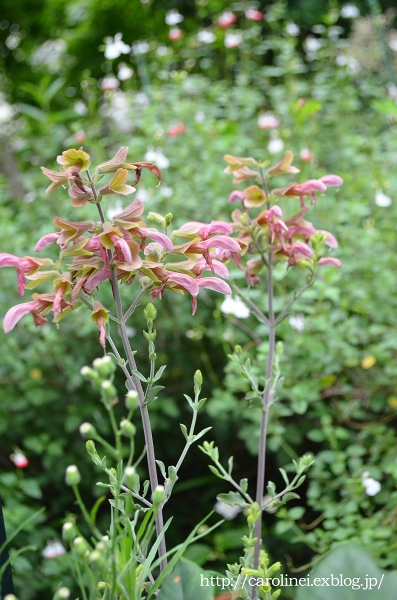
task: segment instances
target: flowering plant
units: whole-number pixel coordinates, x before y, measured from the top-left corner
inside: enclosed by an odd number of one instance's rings
[[[91,423],[84,423],[79,430],[87,438],[87,450],[93,461],[108,477],[108,483],[101,483],[111,495],[111,523],[108,535],[103,536],[95,524],[95,510],[89,515],[78,492],[80,477],[77,467],[72,464],[67,470],[66,481],[73,489],[94,541],[85,539],[73,521],[64,524],[64,537],[72,543],[77,579],[85,599],[103,589],[103,598],[123,597],[150,598],[161,588],[159,598],[172,585],[166,577],[179,560],[187,545],[201,536],[197,526],[185,543],[167,551],[164,537],[170,521],[164,524],[163,509],[177,480],[180,467],[191,445],[205,435],[210,428],[195,433],[197,414],[207,399],[200,398],[202,376],[198,370],[194,378],[194,399],[185,395],[193,414],[190,430],[181,425],[186,444],[177,464],[168,468],[156,458],[148,407],[163,389],[158,383],[166,365],[156,368],[155,329],[156,308],[149,302],[144,311],[150,368],[148,377],[139,371],[129,340],[126,323],[147,291],[154,300],[169,291],[190,296],[194,315],[201,286],[230,296],[228,262],[234,262],[245,274],[248,290],[243,292],[232,282],[236,294],[246,301],[257,318],[269,327],[269,350],[265,377],[257,377],[252,372],[249,359],[239,346],[231,357],[253,388],[246,398],[261,408],[262,416],[255,501],[249,494],[247,478],[236,483],[232,475],[233,461],[231,456],[227,471],[219,460],[219,453],[213,442],[204,441],[201,449],[215,464],[210,467],[214,474],[232,484],[234,491],[217,497],[220,502],[247,508],[249,537],[244,538],[245,552],[240,564],[228,565],[230,579],[247,574],[256,578],[256,585],[241,590],[240,597],[278,598],[279,593],[263,582],[280,567],[277,563],[269,567],[269,559],[261,547],[262,513],[268,506],[277,507],[298,496],[292,491],[300,486],[313,459],[308,455],[294,462],[296,475],[290,482],[285,471],[280,469],[287,487],[277,494],[273,482],[267,483],[268,497],[264,499],[266,438],[269,411],[282,381],[279,368],[282,349],[275,336],[276,326],[287,314],[296,298],[312,284],[322,265],[341,266],[339,259],[323,255],[325,246],[338,247],[332,233],[317,229],[304,218],[309,209],[305,200],[309,195],[315,205],[316,193],[342,184],[341,178],[333,175],[269,190],[269,183],[273,178],[298,173],[289,150],[279,163],[265,170],[269,164],[247,157],[225,156],[227,163],[226,173],[233,173],[235,183],[254,181],[247,188],[232,192],[228,202],[241,201],[242,209],[233,210],[232,221],[189,222],[170,232],[172,216],[149,212],[147,217],[155,226],[148,227],[143,219],[144,205],[138,198],[107,222],[101,204],[106,195],[130,195],[136,190],[143,169],[147,169],[161,182],[161,170],[152,162],[127,162],[127,147],[122,147],[111,160],[101,164],[90,174],[90,156],[82,150],[69,149],[58,156],[59,172],[42,167],[43,172],[51,181],[46,193],[66,184],[74,208],[90,203],[96,206],[100,221],[67,221],[56,216],[54,223],[59,231],[48,233],[38,240],[34,251],[39,252],[55,242],[61,251],[57,260],[0,253],[0,266],[16,266],[19,295],[42,284],[53,284],[50,292],[34,293],[31,301],[14,306],[5,314],[3,329],[9,333],[24,315],[31,313],[37,327],[43,325],[52,311],[55,324],[80,306],[87,307],[98,330],[100,344],[105,350],[107,342],[112,350],[81,373],[93,382],[109,415],[115,438],[114,447],[100,437]],[[289,267],[301,267],[308,270],[306,282],[277,317],[274,310],[273,272],[276,264],[283,262]],[[142,417],[149,479],[142,487],[135,469],[140,461],[133,462],[135,427],[130,419],[138,407]],[[113,409],[118,396],[113,382],[116,365],[121,368],[126,378],[128,415],[117,425]],[[263,311],[250,297],[250,289],[260,284],[265,275],[267,282],[267,311]],[[278,202],[297,197],[301,203],[297,213],[285,218]],[[115,306],[115,314],[97,298],[103,284],[110,286]],[[120,287],[133,285],[136,295],[126,310],[123,305]],[[108,457],[98,455],[94,440],[103,445]],[[117,326],[122,348],[112,334],[112,322]],[[122,443],[122,436],[130,440],[127,455]],[[111,180],[98,188],[96,184],[107,175]],[[126,183],[131,170],[136,177],[131,185]],[[115,461],[115,467],[107,467],[109,457]],[[159,485],[157,466],[164,481]],[[151,501],[146,498],[150,487]],[[83,560],[84,572],[78,564]],[[153,527],[157,536],[153,542]]]

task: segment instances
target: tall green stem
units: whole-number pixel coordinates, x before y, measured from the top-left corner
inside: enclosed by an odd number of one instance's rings
[[[128,378],[129,381],[137,391],[147,453],[147,459],[150,483],[152,494],[158,485],[157,468],[155,456],[154,444],[148,408],[145,402],[145,395],[140,380],[132,373]],[[118,323],[118,327],[124,350],[131,371],[138,369],[135,360],[129,341],[126,326],[126,320],[124,316],[121,298],[117,280],[117,275],[115,269],[111,268],[111,281],[113,296],[115,300]],[[163,571],[167,566],[165,537],[163,536],[159,546],[160,570]],[[101,205],[100,205],[95,187],[88,171],[87,174],[102,224],[104,224],[105,220]],[[159,538],[164,528],[164,524],[162,508],[160,505],[156,515],[156,533]],[[109,262],[112,257],[112,252],[108,249]]]

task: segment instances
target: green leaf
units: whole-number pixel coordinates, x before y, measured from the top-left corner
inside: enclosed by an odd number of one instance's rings
[[[228,463],[228,474],[231,475],[233,468],[233,456],[231,456],[230,458],[229,456]]]
[[[147,383],[148,379],[137,370],[132,370],[132,373],[141,381]]]
[[[240,480],[239,484],[241,488],[244,492],[247,492],[248,486],[248,479],[246,478],[244,478]]]
[[[311,586],[297,588],[296,600],[335,600],[336,595],[339,600],[392,600],[396,599],[397,577],[397,571],[384,573],[383,569],[379,569],[368,552],[362,547],[354,543],[347,543],[336,548],[320,561],[310,573]],[[313,586],[314,578],[328,578],[329,586]],[[337,583],[338,578],[343,580],[347,578],[352,582],[356,582],[359,589],[353,589],[352,585],[346,586]]]
[[[217,497],[218,500],[227,504],[231,506],[235,506],[248,507],[249,505],[238,492],[230,492],[226,494],[219,494]]]
[[[286,472],[283,468],[279,468],[279,470],[287,486],[289,485],[289,480]]]
[[[204,429],[200,432],[194,436],[193,441],[195,442],[205,435],[206,433],[212,429],[212,427],[211,426]]]
[[[167,365],[164,365],[159,368],[152,381],[154,382],[161,378],[161,377],[163,373],[166,368]]]
[[[155,386],[151,388],[148,395],[147,396],[146,400],[146,404],[149,404],[155,401],[158,397],[156,394],[157,394],[162,390],[164,389],[164,386]]]
[[[164,463],[160,460],[156,460],[156,462],[158,465],[160,469],[162,475],[165,480],[167,476],[166,473],[166,469]]]
[[[182,424],[180,424],[180,427],[183,434],[186,440],[187,440],[189,436],[186,425]]]
[[[165,581],[161,588],[160,592],[157,597],[157,600],[212,600],[213,596],[213,590],[211,585],[202,585],[203,570],[194,563],[186,559],[181,559],[178,563],[175,568]]]
[[[38,121],[45,121],[46,119],[46,113],[38,108],[34,106],[28,104],[20,103],[19,106],[19,112],[28,116]]]
[[[194,402],[193,401],[190,396],[189,396],[186,394],[184,394],[184,396],[188,402],[191,408],[194,410],[195,406]]]
[[[224,479],[224,477],[217,468],[212,465],[209,465],[209,469],[218,477],[222,479]]]

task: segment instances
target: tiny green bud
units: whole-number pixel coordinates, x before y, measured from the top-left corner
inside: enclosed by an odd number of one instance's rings
[[[7,594],[4,598],[4,600],[17,600],[17,597],[13,594]]]
[[[86,449],[88,453],[92,456],[98,456],[96,449],[95,444],[92,440],[88,440],[86,443]]]
[[[139,399],[138,392],[135,390],[131,390],[127,393],[125,402],[127,409],[131,410],[135,410],[138,407],[139,403]]]
[[[89,546],[87,542],[83,537],[79,536],[75,538],[73,542],[73,546],[78,554],[81,556],[83,556],[89,548]]]
[[[165,222],[167,228],[171,223],[173,217],[172,213],[167,213],[165,216]]]
[[[120,426],[121,434],[127,437],[131,438],[135,435],[136,429],[135,424],[134,426],[132,422],[127,419],[123,419],[120,423]]]
[[[83,438],[95,438],[96,434],[96,430],[94,426],[90,423],[88,422],[83,422],[78,430]]]
[[[70,590],[66,587],[60,587],[56,592],[54,596],[54,600],[65,600],[69,599],[70,595]],[[5,600],[9,597],[7,596],[6,596]]]
[[[62,533],[62,538],[65,540],[69,541],[69,542],[74,540],[77,535],[75,524],[69,521],[63,524]]]
[[[160,503],[164,501],[165,497],[164,488],[164,486],[158,485],[155,489],[152,495],[152,500],[155,505],[159,505]]]
[[[163,227],[165,227],[165,220],[163,216],[158,213],[152,211],[147,214],[147,218],[151,221]]]
[[[156,318],[157,314],[157,310],[156,309],[152,303],[148,303],[148,304],[144,310],[144,316],[146,320],[152,320],[152,321]]]
[[[110,469],[109,467],[109,480],[111,484],[115,484],[117,481],[117,472],[115,468],[111,467]]]
[[[103,563],[104,559],[104,557],[102,553],[97,550],[93,550],[89,555],[89,562],[92,563],[99,564]]]
[[[139,477],[135,470],[134,466],[130,466],[125,468],[124,473],[124,480],[127,486],[135,491],[140,488],[139,487]]]
[[[102,394],[106,399],[111,400],[116,397],[117,393],[116,389],[110,380],[106,380],[101,383],[101,390]]]
[[[89,367],[87,366],[85,366],[81,368],[80,372],[82,376],[92,380],[97,380],[98,378],[98,373]]]
[[[81,476],[78,469],[76,465],[71,465],[67,467],[66,471],[65,480],[67,485],[71,486],[75,486],[79,484],[81,480]]]
[[[202,374],[200,370],[195,371],[194,380],[195,388],[197,388],[200,392],[203,381],[203,379]]]
[[[95,369],[101,377],[106,378],[110,376],[115,372],[116,366],[112,360],[110,356],[103,356],[105,357],[95,359],[93,362],[93,365]]]
[[[278,341],[276,345],[276,352],[278,355],[282,355],[284,349],[283,342],[279,341]]]

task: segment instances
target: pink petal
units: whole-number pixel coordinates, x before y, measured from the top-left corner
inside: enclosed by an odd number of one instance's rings
[[[221,262],[211,257],[211,261],[214,273],[225,279],[229,277],[229,272],[226,266]],[[211,270],[211,268],[208,264],[204,257],[200,257],[196,264],[203,270]]]
[[[209,289],[228,295],[232,294],[232,291],[230,287],[226,282],[221,279],[213,277],[209,277],[207,278],[198,278],[196,281],[199,287],[203,287]]]
[[[7,333],[11,331],[19,321],[22,317],[31,312],[37,307],[36,301],[33,301],[25,303],[16,305],[9,310],[6,314],[4,318],[3,325],[4,332]]]
[[[55,233],[50,233],[45,235],[41,238],[40,238],[36,244],[35,248],[35,252],[39,252],[52,243],[58,239],[58,238],[61,234],[61,232],[53,232]]]
[[[336,175],[330,174],[322,177],[318,180],[324,183],[327,187],[334,186],[339,186],[343,184],[343,179]]]
[[[327,236],[325,243],[327,245],[331,248],[337,248],[338,246],[338,242],[334,235],[331,233],[327,231],[323,230],[319,230],[320,232],[321,233]]]
[[[199,229],[198,234],[201,238],[206,239],[208,238],[208,236],[214,233],[224,233],[229,234],[233,232],[233,228],[230,224],[223,221],[216,221],[204,226]]]
[[[290,251],[291,254],[302,254],[303,256],[310,257],[314,254],[313,253],[310,247],[304,243],[302,242],[296,242],[291,246]]]
[[[336,267],[340,267],[342,266],[342,262],[338,259],[333,257],[323,257],[325,258],[321,258],[318,263],[320,265],[327,265]]]
[[[296,186],[296,190],[303,194],[307,195],[311,195],[317,191],[324,191],[328,188],[327,187],[324,182],[323,182],[319,180],[316,180],[312,179],[314,180],[309,180],[303,183]]]
[[[282,218],[282,212],[281,208],[277,205],[273,205],[268,211],[268,218],[274,216]]]
[[[237,241],[233,239],[226,236],[216,236],[204,241],[199,243],[198,246],[202,246],[207,249],[210,248],[220,248],[232,251],[233,252],[240,252],[241,248]]]
[[[174,273],[167,271],[167,275],[169,276],[169,280],[184,288],[193,296],[197,296],[199,292],[199,288],[196,280],[191,277],[187,275],[178,273]]]
[[[0,253],[0,268],[2,267],[13,266],[17,267],[21,265],[23,259],[18,257],[11,254],[4,253]]]
[[[245,199],[243,192],[236,190],[234,190],[229,196],[228,202],[231,203],[233,203],[240,200],[241,201],[243,202]]]
[[[124,256],[125,262],[130,263],[132,262],[132,258],[130,249],[127,243],[124,239],[119,238],[114,242],[114,246],[119,248]]]
[[[173,245],[171,241],[166,235],[156,231],[151,230],[144,228],[139,228],[140,231],[146,236],[156,241],[164,248],[168,251],[171,252],[173,249]]]
[[[89,294],[101,283],[107,279],[111,279],[111,271],[108,266],[103,266],[93,275],[86,281],[84,288]]]

